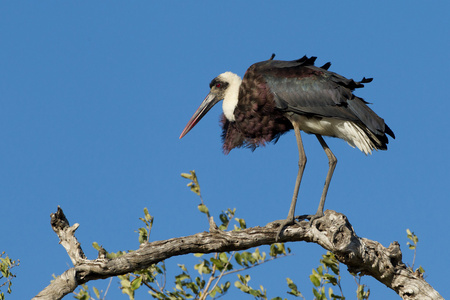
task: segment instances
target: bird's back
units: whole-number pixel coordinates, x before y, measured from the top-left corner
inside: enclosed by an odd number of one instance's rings
[[[395,137],[393,133],[381,118],[367,106],[367,102],[353,94],[354,89],[362,87],[372,80],[364,78],[359,82],[344,77],[328,70],[330,62],[320,67],[314,66],[315,57],[307,58],[306,56],[298,60],[290,61],[268,60],[254,64],[248,69],[244,77],[240,88],[238,105],[235,110],[236,123],[223,120],[223,136],[225,153],[235,147],[247,146],[253,148],[271,141],[277,140],[280,135],[293,128],[291,122],[296,121],[305,132],[338,137],[343,139],[353,146],[357,146],[366,154],[371,151],[363,150],[358,144],[358,139],[362,137],[369,140],[369,148],[385,150],[388,142],[386,134]],[[351,141],[356,139],[356,143]]]

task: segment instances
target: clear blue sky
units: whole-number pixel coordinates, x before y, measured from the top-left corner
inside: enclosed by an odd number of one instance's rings
[[[406,262],[412,263],[412,255],[406,244],[406,229],[410,227],[420,238],[416,264],[425,267],[427,280],[445,297],[449,297],[447,250],[450,246],[447,232],[450,190],[448,181],[449,117],[450,103],[447,89],[450,65],[450,4],[446,1],[422,2],[297,1],[275,2],[252,1],[198,2],[190,4],[184,1],[143,1],[95,3],[86,1],[3,1],[0,5],[0,167],[1,231],[0,250],[21,261],[10,299],[28,299],[45,287],[52,278],[72,266],[69,258],[49,225],[49,216],[60,204],[71,223],[81,223],[76,235],[89,259],[97,256],[91,245],[95,240],[110,252],[138,248],[136,229],[145,206],[155,218],[152,241],[192,234],[209,229],[204,217],[197,210],[198,198],[185,187],[187,182],[179,174],[193,169],[197,171],[206,203],[215,217],[226,208],[237,208],[238,217],[246,219],[248,226],[262,225],[287,216],[296,174],[298,153],[293,133],[285,134],[278,143],[252,152],[246,149],[233,150],[228,156],[222,155],[219,122],[221,106],[216,107],[182,140],[177,139],[186,123],[208,92],[210,79],[225,71],[232,71],[242,76],[252,63],[268,59],[274,53],[282,60],[296,59],[304,55],[318,56],[318,64],[332,61],[331,70],[351,78],[374,77],[374,81],[358,92],[389,125],[398,137],[389,144],[389,149],[367,156],[338,139],[326,139],[339,160],[325,207],[346,214],[359,236],[379,241],[386,247],[393,241],[400,241]],[[250,273],[252,286],[264,285],[270,297],[286,296],[286,277],[293,279],[308,299],[313,299],[308,276],[325,251],[313,244],[297,243],[289,245],[296,255],[260,267]],[[316,211],[327,169],[327,159],[315,137],[303,135],[308,160],[297,208],[298,215]],[[373,299],[399,299],[395,293],[374,280],[365,277],[364,282],[370,286]],[[184,261],[195,263],[197,258],[180,257],[169,260],[169,274],[177,274],[175,264]],[[114,279],[107,299],[119,299],[118,280]],[[347,297],[353,299],[355,286],[349,279],[344,286]],[[105,289],[107,282],[98,281],[89,284]],[[233,275],[226,279],[235,282]]]

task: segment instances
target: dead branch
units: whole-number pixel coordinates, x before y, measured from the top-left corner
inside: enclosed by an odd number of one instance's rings
[[[125,274],[143,269],[174,256],[192,253],[207,253],[243,250],[263,245],[268,245],[278,242],[296,242],[301,241],[317,243],[325,249],[334,253],[339,261],[347,266],[350,272],[371,276],[396,292],[404,299],[443,299],[443,297],[428,284],[420,274],[413,273],[402,261],[402,255],[398,242],[393,242],[387,249],[379,243],[356,235],[346,216],[328,209],[323,216],[312,221],[302,221],[296,224],[285,228],[280,239],[276,241],[280,221],[272,222],[263,227],[254,227],[239,231],[221,231],[212,226],[209,232],[202,232],[194,235],[149,243],[144,243],[136,250],[113,259],[107,259],[102,256],[94,260],[86,260],[80,245],[74,235],[76,229],[79,225],[70,226],[61,209],[58,206],[58,212],[51,215],[51,224],[75,266],[60,275],[33,299],[61,299],[67,294],[72,292],[80,285],[89,281]]]

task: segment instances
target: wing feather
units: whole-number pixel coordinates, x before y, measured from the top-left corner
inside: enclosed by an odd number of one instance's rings
[[[273,96],[277,108],[285,112],[291,112],[308,116],[323,117],[327,117],[351,121],[366,127],[376,135],[392,134],[392,132],[385,124],[383,119],[381,118],[367,106],[367,102],[353,94],[354,89],[364,87],[363,83],[370,82],[372,79],[363,78],[360,82],[356,82],[352,79],[348,79],[336,73],[327,70],[330,64],[328,63],[321,67],[314,66],[315,57],[308,58],[304,57],[294,61],[285,61],[271,60],[258,63],[253,65],[253,71],[263,76],[266,84]]]

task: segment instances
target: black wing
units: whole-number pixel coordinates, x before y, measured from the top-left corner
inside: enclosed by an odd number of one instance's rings
[[[268,88],[273,96],[277,108],[287,112],[292,112],[304,115],[333,118],[352,121],[365,126],[375,134],[383,136],[386,133],[394,137],[393,133],[380,117],[367,106],[367,102],[353,94],[354,89],[364,87],[363,83],[370,82],[372,79],[363,78],[360,82],[356,82],[352,79],[348,79],[336,73],[327,70],[331,63],[328,63],[321,67],[314,66],[315,57],[307,58],[306,56],[298,60],[292,61],[284,61],[270,60],[254,64],[252,71],[262,75]]]

